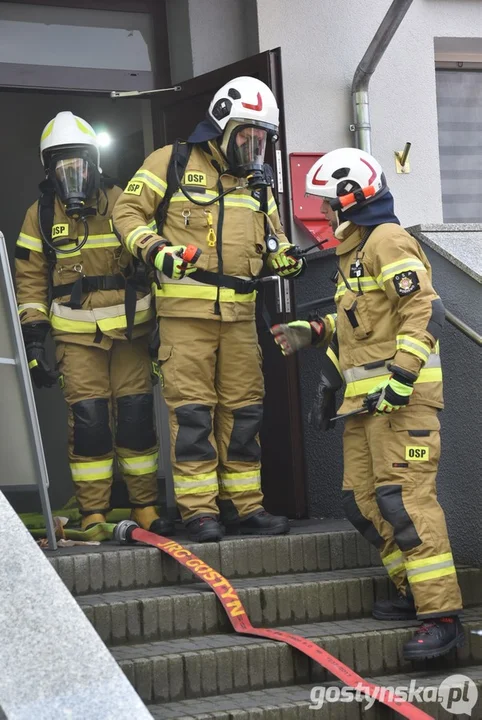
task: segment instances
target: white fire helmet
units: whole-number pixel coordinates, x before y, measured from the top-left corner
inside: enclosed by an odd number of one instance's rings
[[[45,168],[48,164],[48,157],[53,150],[68,149],[83,147],[91,150],[92,159],[101,173],[100,155],[97,137],[95,132],[89,123],[69,111],[61,111],[45,127],[42,133],[40,143],[40,155],[42,164]]]
[[[209,118],[222,134],[218,141],[221,150],[227,160],[230,171],[235,175],[248,178],[251,183],[267,184],[263,175],[264,159],[268,141],[276,141],[279,122],[279,111],[275,97],[269,87],[261,81],[252,77],[240,77],[234,79],[225,85],[215,94],[208,111]]]
[[[362,207],[383,194],[387,191],[386,180],[382,168],[376,159],[364,151],[354,148],[342,148],[327,153],[317,160],[306,175],[306,194],[318,196],[329,201],[333,210],[342,212],[354,206]]]
[[[230,119],[247,124],[259,125],[277,134],[279,123],[279,109],[275,98],[270,88],[263,82],[253,77],[245,76],[236,78],[224,85],[214,96],[209,107],[208,114],[214,124],[218,127],[223,132]]]

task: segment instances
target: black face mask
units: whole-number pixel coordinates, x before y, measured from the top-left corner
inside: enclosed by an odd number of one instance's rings
[[[100,185],[100,174],[97,166],[92,160],[91,153],[86,149],[59,150],[51,155],[47,174],[64,206],[68,217],[81,217],[86,214],[85,204],[94,197]]]
[[[229,138],[226,149],[226,158],[228,162],[230,172],[237,177],[242,177],[248,179],[248,185],[254,189],[269,186],[270,182],[266,176],[264,163],[266,148],[268,140],[275,140],[276,136],[272,130],[265,127],[249,124],[238,125],[233,129]]]

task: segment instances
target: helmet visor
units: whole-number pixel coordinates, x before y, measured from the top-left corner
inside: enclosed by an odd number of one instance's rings
[[[79,157],[69,157],[71,158],[59,159],[55,165],[55,174],[61,196],[65,200],[71,197],[88,196],[89,174],[89,163],[87,159]]]
[[[241,167],[263,166],[264,161],[268,135],[268,131],[262,127],[244,126],[235,131],[232,147],[235,160],[236,166]]]

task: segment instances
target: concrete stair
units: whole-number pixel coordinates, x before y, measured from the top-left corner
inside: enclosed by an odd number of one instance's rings
[[[400,717],[378,703],[366,712],[362,703],[325,703],[320,710],[310,709],[310,689],[315,685],[333,686],[339,682],[317,664],[283,643],[235,634],[220,603],[208,586],[195,578],[171,558],[154,549],[139,546],[123,547],[104,542],[100,547],[77,547],[50,554],[50,560],[155,718],[242,720],[366,719],[374,720]],[[482,689],[482,638],[467,632],[465,646],[444,658],[424,664],[403,661],[401,647],[410,636],[417,622],[379,622],[370,617],[373,600],[389,597],[392,589],[377,554],[346,521],[293,522],[292,535],[275,538],[226,539],[217,544],[194,545],[177,538],[189,549],[232,581],[255,627],[279,627],[314,641],[361,675],[389,686],[408,685],[413,676],[421,683],[436,685],[456,671],[473,678]],[[482,569],[458,568],[465,606],[464,624],[467,631],[482,627]],[[437,703],[419,705],[435,718],[454,718]],[[479,713],[472,716],[482,719],[482,701]]]

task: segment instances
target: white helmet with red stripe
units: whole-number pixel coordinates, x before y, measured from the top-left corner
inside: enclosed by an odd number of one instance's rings
[[[273,133],[277,133],[279,124],[279,109],[275,98],[270,88],[263,82],[253,77],[243,76],[234,79],[223,86],[215,95],[209,107],[208,114],[212,121],[222,133],[231,119],[242,123],[258,125]]]
[[[360,207],[378,198],[388,190],[383,170],[377,160],[367,153],[359,149],[353,148],[342,148],[330,152],[324,155],[316,161],[309,171],[306,178],[306,195],[314,195],[329,200],[331,207],[335,210],[343,211],[355,206]]]

